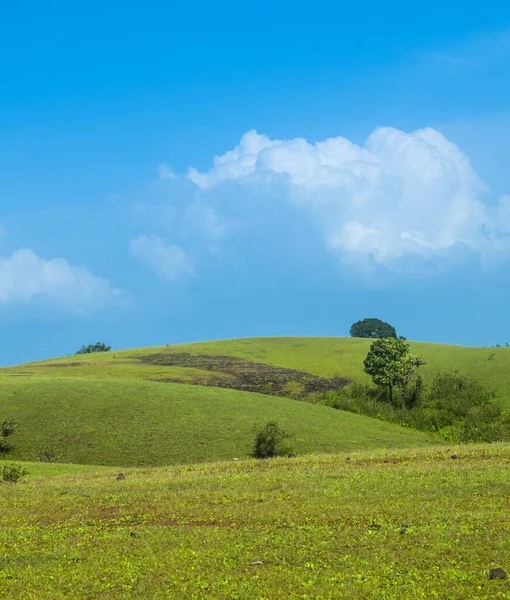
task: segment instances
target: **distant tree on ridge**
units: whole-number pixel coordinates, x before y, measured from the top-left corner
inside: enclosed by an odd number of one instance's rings
[[[368,338],[397,338],[397,334],[395,328],[388,323],[376,318],[365,318],[367,319],[360,320],[353,324],[350,329],[350,335],[353,337]]]
[[[87,346],[83,346],[80,350],[75,353],[77,355],[93,353],[98,352],[107,352],[111,350],[111,346],[108,346],[103,343],[99,342],[95,344],[91,344]]]

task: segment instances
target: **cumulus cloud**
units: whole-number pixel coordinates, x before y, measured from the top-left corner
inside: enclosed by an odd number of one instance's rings
[[[510,251],[510,201],[508,197],[501,198],[497,205],[488,204],[488,189],[480,179],[467,158],[457,146],[436,130],[429,128],[407,133],[388,127],[375,129],[362,147],[343,137],[330,138],[313,144],[301,138],[285,140],[271,139],[254,131],[247,132],[235,148],[214,159],[213,167],[203,174],[190,167],[187,177],[206,194],[212,189],[233,181],[252,187],[262,186],[265,190],[274,186],[284,190],[279,198],[312,218],[327,247],[347,259],[372,261],[396,269],[410,256],[426,259],[458,253],[459,247],[475,252],[487,261]]]
[[[39,257],[31,249],[22,249],[14,252],[11,257],[0,257],[0,304],[27,302],[38,299],[46,300],[64,306],[72,312],[86,312],[90,310],[99,308],[121,297],[122,293],[110,285],[107,280],[95,276],[85,267],[78,267],[70,265],[68,261],[62,258],[56,258],[49,260]]]
[[[177,245],[168,245],[159,237],[155,235],[149,236],[141,235],[132,240],[130,247],[131,255],[149,267],[161,280],[174,280],[193,275],[193,269],[191,261],[188,255],[182,248]]]

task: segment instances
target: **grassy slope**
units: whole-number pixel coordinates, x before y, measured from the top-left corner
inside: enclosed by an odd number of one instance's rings
[[[50,448],[60,461],[109,465],[155,465],[246,457],[251,450],[254,436],[253,424],[262,425],[272,419],[278,419],[292,436],[292,445],[297,453],[347,451],[366,448],[415,446],[426,445],[431,436],[360,416],[294,400],[216,388],[129,380],[98,379],[13,377],[0,386],[0,415],[8,415],[17,419],[21,425],[19,433],[13,437],[12,458],[35,460],[42,449]]]
[[[251,338],[118,351],[102,355],[74,356],[2,370],[0,377],[20,373],[34,373],[38,375],[58,376],[139,378],[148,377],[159,379],[173,377],[187,383],[204,383],[212,374],[196,369],[186,369],[179,367],[157,367],[148,365],[136,364],[136,357],[146,354],[165,352],[188,352],[194,354],[213,354],[234,356],[278,366],[306,371],[324,377],[337,375],[353,378],[364,378],[363,362],[370,344],[370,340],[339,337],[321,338],[299,337],[281,338]],[[468,374],[497,389],[501,400],[510,407],[510,348],[479,348],[411,342],[412,351],[424,358],[427,364],[421,370],[428,378],[439,372],[455,369]],[[65,364],[79,361],[83,366],[61,368],[45,366],[54,363]]]
[[[488,569],[499,566],[510,572],[510,523],[508,515],[510,445],[499,445],[406,451],[349,454],[302,457],[295,459],[217,463],[149,470],[127,469],[125,481],[116,481],[117,469],[37,464],[27,466],[33,474],[14,486],[0,488],[0,597],[15,599],[103,598],[234,599],[254,598],[272,600],[351,598],[355,600],[442,598],[450,600],[510,598],[510,581],[488,581]]]

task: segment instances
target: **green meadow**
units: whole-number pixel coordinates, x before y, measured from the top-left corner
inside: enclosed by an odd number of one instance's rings
[[[234,599],[438,599],[453,600],[510,598],[510,581],[488,579],[489,569],[510,566],[509,474],[510,445],[472,446],[341,453],[263,460],[227,461],[149,469],[123,468],[124,480],[117,480],[119,468],[40,464],[26,464],[31,474],[15,485],[0,487],[0,596],[12,599],[106,598]]]
[[[351,381],[366,379],[362,366],[371,340],[344,338],[255,338],[148,348],[66,357],[0,369],[0,417],[12,417],[20,424],[9,454],[1,457],[0,465],[19,460],[30,473],[16,484],[0,483],[0,597],[16,599],[142,599],[149,598],[241,600],[325,599],[510,599],[510,581],[488,579],[489,569],[500,567],[510,572],[510,444],[452,446],[434,435],[305,401],[310,393],[341,389]],[[510,348],[471,348],[412,343],[412,352],[423,357],[425,378],[456,369],[496,389],[501,403],[510,408]],[[287,432],[294,456],[260,460],[250,459],[256,429],[275,419]]]
[[[274,337],[227,340],[119,351],[97,355],[70,356],[3,370],[4,373],[58,376],[94,377],[175,379],[187,383],[206,383],[215,374],[196,368],[144,364],[140,357],[157,354],[188,353],[194,355],[213,355],[237,357],[258,363],[303,371],[322,377],[338,376],[353,379],[369,379],[363,371],[363,362],[370,345],[370,340],[359,338],[335,337]],[[437,373],[455,370],[469,375],[498,391],[500,400],[510,406],[510,348],[454,346],[419,342],[410,342],[412,353],[422,356],[426,363],[420,370],[429,378]],[[64,365],[75,362],[76,366],[61,367],[48,365]]]

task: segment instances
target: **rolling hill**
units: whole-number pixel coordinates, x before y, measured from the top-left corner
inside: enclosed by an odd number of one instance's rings
[[[422,445],[439,442],[434,437],[357,415],[296,401],[311,392],[340,388],[352,380],[365,378],[362,365],[371,340],[347,338],[254,338],[147,348],[58,358],[0,370],[0,416],[15,417],[21,424],[19,433],[14,439],[13,457],[31,460],[43,455],[67,462],[132,466],[155,465],[245,457],[250,453],[255,427],[275,418],[290,432],[295,452],[302,453]],[[510,348],[470,348],[412,342],[412,351],[425,359],[424,373],[428,378],[439,372],[456,369],[498,389],[500,400],[510,407]]]

